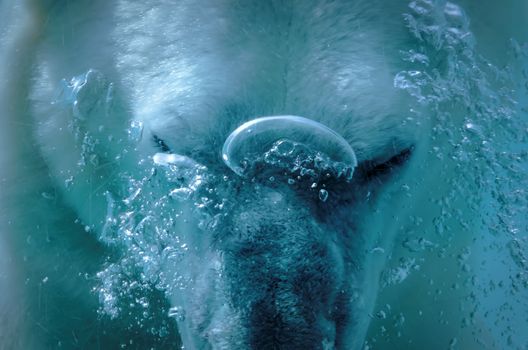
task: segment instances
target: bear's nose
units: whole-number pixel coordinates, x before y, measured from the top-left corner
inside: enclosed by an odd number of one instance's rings
[[[335,323],[327,320],[323,317],[317,315],[313,312],[306,311],[303,315],[296,310],[283,312],[278,312],[273,308],[269,302],[262,302],[254,307],[251,313],[251,323],[249,337],[249,343],[252,349],[310,349],[331,350],[335,349]]]

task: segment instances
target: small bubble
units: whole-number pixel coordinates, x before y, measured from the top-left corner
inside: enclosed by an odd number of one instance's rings
[[[467,131],[476,135],[482,137],[484,136],[484,132],[482,128],[478,125],[470,122],[467,122],[464,126]]]
[[[42,197],[48,200],[53,200],[55,198],[54,194],[47,192],[42,192]]]
[[[402,242],[402,246],[407,249],[411,252],[418,252],[423,251],[429,248],[434,247],[434,244],[431,242],[422,237],[418,237],[420,238],[407,238]]]
[[[67,189],[71,188],[71,187],[73,184],[74,179],[73,176],[71,176],[64,181],[65,185],[65,186]]]
[[[280,154],[284,156],[291,155],[293,152],[295,148],[295,143],[288,140],[279,140],[281,141],[277,142],[275,147],[277,152]]]
[[[329,195],[327,190],[323,189],[320,189],[319,194],[319,198],[322,202],[326,202],[326,199],[327,201]]]
[[[384,254],[385,252],[385,250],[381,247],[374,247],[373,249],[372,247],[371,253],[377,253]]]
[[[124,204],[129,205],[135,200],[140,193],[142,188],[138,187],[126,198],[123,201]]]
[[[141,140],[143,132],[143,123],[140,121],[132,121],[130,126],[128,130],[128,136],[131,141],[139,142]]]
[[[180,188],[172,190],[169,195],[170,195],[170,197],[180,201],[184,201],[189,199],[191,196],[193,192],[191,189],[184,187],[185,188]]]
[[[97,155],[95,154],[91,154],[89,157],[89,161],[92,165],[97,166],[99,165],[99,159]]]
[[[386,315],[385,311],[381,310],[377,313],[376,312],[376,316],[380,319],[386,319],[387,315]]]
[[[176,319],[176,321],[184,321],[185,319],[185,312],[182,307],[176,306],[171,308],[168,311],[168,316]]]

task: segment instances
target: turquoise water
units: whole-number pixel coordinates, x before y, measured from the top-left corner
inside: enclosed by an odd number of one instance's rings
[[[507,28],[526,40],[526,31],[510,12],[515,10],[515,4],[494,5],[486,2],[481,9],[467,3],[464,16],[456,5],[449,3],[439,8],[429,7],[426,2],[412,2],[412,12],[405,17],[409,28],[415,35],[420,48],[402,53],[403,58],[419,65],[421,69],[399,73],[394,81],[435,112],[439,119],[435,133],[440,140],[447,134],[447,143],[432,146],[432,155],[445,163],[438,176],[449,178],[444,189],[432,189],[428,199],[435,214],[413,217],[413,228],[405,228],[397,242],[402,250],[391,258],[391,267],[385,270],[381,294],[369,335],[371,348],[419,348],[418,344],[428,344],[437,348],[488,349],[525,349],[528,343],[523,331],[528,323],[525,312],[527,305],[526,254],[527,250],[526,189],[528,159],[526,151],[527,43],[514,40],[500,42],[501,29]],[[439,57],[446,66],[445,74],[438,74],[433,63]],[[494,20],[480,15],[493,7],[497,6]],[[463,114],[463,119],[453,121],[453,112]],[[449,329],[453,337],[449,339],[441,337]],[[419,280],[427,281],[427,286],[420,284]]]
[[[236,138],[223,158],[232,172],[194,150],[186,155],[175,154],[162,138],[154,138],[156,151],[147,156],[137,149],[148,138],[149,126],[131,116],[133,108],[120,100],[119,85],[103,67],[84,67],[44,90],[52,90],[52,100],[41,102],[38,83],[47,82],[37,63],[22,74],[35,86],[28,95],[14,94],[22,101],[19,110],[38,110],[32,104],[50,104],[52,110],[68,117],[66,125],[79,152],[73,173],[59,172],[52,152],[38,128],[9,126],[3,139],[8,140],[11,130],[22,130],[37,141],[28,142],[31,154],[43,153],[34,173],[28,172],[22,157],[17,158],[12,143],[3,144],[2,181],[10,188],[2,198],[2,229],[15,235],[3,235],[0,248],[6,251],[0,290],[15,294],[20,289],[13,281],[24,280],[28,305],[14,311],[38,336],[34,348],[175,348],[181,345],[175,326],[187,324],[190,304],[202,302],[186,299],[185,291],[195,286],[194,270],[216,259],[213,253],[195,259],[196,251],[208,252],[215,234],[231,224],[252,228],[261,222],[304,221],[308,209],[300,204],[295,215],[264,206],[269,212],[255,213],[254,197],[268,204],[287,200],[280,190],[268,192],[262,188],[293,189],[319,206],[357,199],[332,190],[333,183],[324,177],[331,177],[342,188],[356,179],[362,159],[342,136],[354,133],[292,118],[281,119],[280,127],[272,123],[271,130],[281,137],[276,141]],[[412,167],[376,198],[371,208],[371,191],[365,191],[363,200],[372,211],[365,245],[353,252],[361,256],[358,293],[365,301],[354,345],[368,349],[528,349],[528,232],[528,31],[522,22],[528,15],[528,6],[521,2],[472,4],[422,0],[406,3],[399,14],[405,36],[389,61],[396,62],[390,77],[394,90],[408,101],[406,124],[414,126],[420,140]],[[12,332],[0,330],[0,344],[22,344],[11,339],[25,337],[23,327]],[[8,112],[11,82],[6,77],[0,86],[2,110]],[[97,117],[109,118],[120,115],[119,132],[112,133]],[[3,46],[15,34],[1,27]],[[211,262],[211,280],[224,272]],[[23,220],[18,204],[36,215]],[[64,321],[64,311],[72,313],[71,325]],[[93,50],[96,42],[88,41],[80,46]],[[104,180],[83,177],[92,171]],[[72,258],[72,267],[68,270],[61,263]],[[219,161],[223,147],[215,143]],[[34,57],[45,60],[45,49]],[[74,52],[75,44],[62,45]],[[229,324],[229,315],[218,323]],[[46,124],[36,117],[35,125]],[[48,218],[48,210],[58,217]]]

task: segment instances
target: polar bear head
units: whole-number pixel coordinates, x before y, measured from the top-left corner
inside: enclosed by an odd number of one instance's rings
[[[455,4],[414,1],[408,5],[366,1],[345,2],[321,1],[316,5],[251,2],[247,5],[221,2],[205,6],[187,1],[173,4],[122,0],[113,5],[99,3],[88,6],[87,17],[76,22],[75,38],[68,41],[58,27],[46,27],[36,53],[38,58],[30,84],[31,107],[38,149],[63,199],[76,213],[79,222],[112,252],[98,277],[102,284],[97,288],[103,311],[117,318],[131,301],[148,306],[148,292],[155,288],[163,293],[171,305],[166,314],[176,319],[184,345],[189,348],[238,349],[285,348],[346,349],[362,347],[378,292],[380,274],[393,249],[396,236],[427,221],[427,232],[442,232],[451,217],[445,214],[461,162],[467,176],[469,167],[460,151],[484,130],[465,115],[467,109],[483,118],[506,112],[491,103],[474,106],[464,91],[482,90],[474,96],[484,96],[494,85],[477,77],[488,74],[478,67],[487,66],[472,55],[475,47],[464,12]],[[45,23],[62,23],[70,12],[58,6]],[[95,33],[111,27],[111,33],[100,44]],[[112,15],[96,21],[102,8]]]

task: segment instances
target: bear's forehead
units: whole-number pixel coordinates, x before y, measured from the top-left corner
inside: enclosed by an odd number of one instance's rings
[[[390,99],[392,82],[399,43],[406,39],[403,22],[399,17],[400,34],[392,25],[390,34],[380,33],[380,28],[395,20],[387,13],[365,19],[367,8],[372,12],[373,6],[356,1],[349,5],[337,5],[320,1],[319,6],[305,5],[288,6],[274,2],[256,2],[242,6],[225,6],[213,3],[206,6],[185,3],[180,6],[145,8],[142,4],[123,2],[117,13],[115,36],[118,67],[134,97],[160,103],[171,101],[176,97],[185,101],[188,108],[195,108],[193,101],[214,104],[215,99],[225,100],[242,99],[273,106],[277,108],[298,108],[302,106],[310,110],[335,105],[338,110],[372,110],[380,113],[383,105],[376,96]],[[307,100],[305,96],[315,94],[319,98]]]
[[[186,149],[178,150],[178,144],[194,150],[206,144],[208,148],[220,148],[225,137],[241,123],[260,116],[289,114],[302,116],[319,121],[342,133],[362,157],[368,158],[381,152],[394,143],[412,143],[412,126],[401,127],[409,115],[408,100],[403,92],[394,89],[394,76],[402,68],[398,56],[398,42],[406,39],[396,28],[404,28],[401,16],[395,19],[386,10],[383,15],[373,12],[375,7],[362,0],[338,5],[327,1],[319,1],[309,6],[303,3],[257,2],[235,6],[224,6],[223,2],[201,5],[182,2],[181,6],[146,8],[144,4],[122,1],[118,7],[116,31],[118,68],[132,106],[134,118],[141,120],[170,144],[175,151],[185,153]],[[391,33],[380,35],[380,28],[391,25]]]

